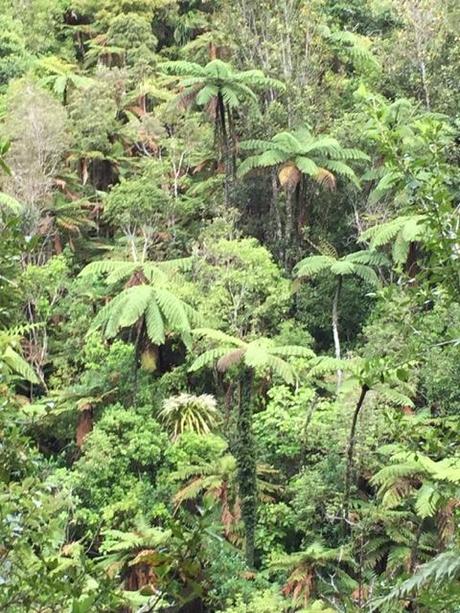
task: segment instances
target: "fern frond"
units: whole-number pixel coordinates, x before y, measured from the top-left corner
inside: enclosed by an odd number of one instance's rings
[[[191,331],[191,327],[182,301],[175,296],[172,292],[164,288],[155,289],[155,297],[163,315],[171,328],[178,331]]]
[[[456,580],[460,575],[460,551],[456,548],[441,553],[428,562],[419,567],[415,574],[393,590],[383,598],[379,598],[370,603],[370,611],[378,611],[382,606],[403,598],[416,591],[427,588],[432,585],[437,586],[443,586]]]
[[[334,275],[341,275],[341,276],[354,274],[356,271],[356,265],[346,259],[342,259],[335,262],[331,265],[330,270]]]
[[[267,354],[265,358],[265,365],[276,375],[283,379],[286,384],[290,385],[294,385],[296,381],[296,376],[294,368],[287,362],[276,355]]]
[[[289,357],[296,357],[315,358],[316,356],[312,350],[308,348],[295,345],[285,345],[287,346],[270,347],[270,353],[273,355],[277,355]]]
[[[376,287],[380,287],[380,282],[378,277],[374,270],[371,267],[360,264],[354,264],[354,274],[362,279],[367,283]]]
[[[206,73],[204,68],[198,64],[180,60],[182,61],[175,61],[161,62],[158,66],[159,70],[164,72],[168,74],[183,76],[193,75],[200,78],[204,77]]]
[[[204,352],[199,356],[197,357],[189,368],[190,373],[198,370],[205,366],[211,366],[215,364],[220,358],[228,353],[229,349],[228,347],[218,347]]]
[[[323,255],[313,255],[302,260],[294,267],[294,273],[297,278],[309,278],[325,270],[330,269],[338,261],[329,256]]]
[[[388,261],[385,255],[379,252],[370,250],[362,250],[347,255],[344,259],[352,262],[358,264],[362,264],[370,266],[384,266],[388,264]]]
[[[348,362],[342,359],[338,359],[330,356],[320,356],[312,361],[310,372],[310,375],[315,376],[320,376],[326,374],[337,372],[337,370],[342,370],[348,366]]]
[[[131,262],[108,260],[101,260],[92,262],[84,267],[78,276],[83,278],[91,275],[106,274],[113,277],[110,282],[114,282],[133,273],[137,266],[137,265]]]
[[[353,169],[344,162],[343,161],[327,160],[324,165],[331,171],[337,175],[344,177],[348,179],[355,185],[359,188],[360,184],[358,179]]]
[[[422,519],[435,516],[438,504],[441,498],[439,493],[433,484],[428,482],[425,482],[418,491],[415,502],[415,508],[418,515]]]
[[[0,192],[0,210],[3,208],[17,215],[21,214],[24,209],[24,207],[21,203],[11,196],[3,192]]]
[[[154,300],[150,300],[145,310],[145,319],[147,334],[152,343],[159,346],[165,342],[165,334],[164,321],[158,305]]]
[[[246,345],[244,342],[237,338],[229,335],[221,331],[210,328],[197,328],[192,331],[193,335],[199,337],[204,337],[217,342],[224,343],[228,344],[230,346],[245,347]]]
[[[375,389],[379,394],[381,396],[392,404],[398,406],[408,406],[413,407],[414,405],[412,400],[408,396],[397,390],[389,387],[385,385],[376,385]]]
[[[39,383],[38,377],[33,369],[23,357],[10,346],[7,346],[0,356],[0,368],[5,365],[11,373],[15,374],[32,383]]]

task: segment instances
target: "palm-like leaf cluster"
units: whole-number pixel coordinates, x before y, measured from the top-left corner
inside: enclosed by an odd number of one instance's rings
[[[354,253],[348,254],[340,258],[336,255],[330,254],[323,254],[310,256],[302,260],[295,266],[294,273],[297,279],[308,279],[322,272],[328,272],[335,276],[348,276],[353,275],[359,277],[367,283],[376,287],[380,285],[378,277],[373,268],[374,267],[386,265],[387,261],[384,255],[375,251],[362,250]]]
[[[205,366],[216,364],[219,371],[224,372],[234,365],[243,364],[247,367],[259,372],[268,370],[280,377],[288,384],[294,384],[296,380],[294,367],[284,358],[295,357],[314,358],[314,353],[309,349],[304,347],[292,345],[288,346],[278,346],[271,340],[263,337],[255,340],[247,342],[219,331],[205,328],[194,329],[194,334],[208,339],[213,342],[216,346],[202,353],[193,363],[189,370],[195,371]]]
[[[284,89],[283,84],[277,80],[266,77],[261,70],[236,71],[231,65],[219,59],[214,59],[204,66],[196,63],[183,61],[165,62],[160,65],[160,69],[181,78],[181,86],[183,90],[180,95],[180,102],[186,107],[191,101],[202,107],[207,107],[219,94],[230,111],[236,109],[244,102],[257,104],[258,100],[254,90],[261,90],[270,88],[277,89]]]
[[[164,344],[166,335],[170,331],[178,333],[186,344],[190,343],[191,322],[196,320],[196,315],[193,309],[167,288],[168,273],[184,265],[184,261],[174,261],[157,263],[151,262],[137,263],[106,260],[89,264],[79,275],[83,277],[94,274],[107,273],[107,283],[116,283],[128,276],[140,283],[129,286],[124,289],[112,300],[101,309],[93,321],[90,331],[101,328],[106,338],[114,338],[122,329],[131,327],[144,317],[146,333],[151,342],[156,345]]]
[[[406,262],[409,252],[410,244],[421,239],[426,231],[425,223],[425,219],[423,215],[408,215],[397,217],[387,222],[369,228],[361,234],[360,241],[370,241],[370,247],[372,250],[385,245],[392,243],[392,256],[395,263],[401,265]]]
[[[347,162],[354,161],[367,160],[368,156],[358,149],[343,147],[338,140],[329,136],[316,136],[306,127],[293,132],[281,132],[275,135],[270,141],[258,140],[250,140],[240,143],[241,150],[246,151],[256,152],[241,163],[238,170],[239,176],[243,176],[255,169],[274,167],[279,169],[279,179],[282,186],[293,188],[298,184],[302,175],[312,178],[318,183],[331,189],[335,187],[336,175],[346,178],[359,185],[358,179],[354,171]]]
[[[342,581],[344,585],[353,586],[354,582],[348,574],[339,568],[339,564],[346,562],[351,563],[349,550],[343,547],[335,548],[329,548],[318,542],[314,542],[302,551],[278,557],[271,564],[271,568],[285,570],[290,573],[283,590],[285,594],[291,597],[296,605],[305,607],[314,592],[318,574],[322,571],[332,570]]]
[[[214,428],[219,420],[219,414],[216,401],[212,395],[206,394],[197,396],[191,394],[184,393],[171,397],[164,401],[163,406],[158,416],[161,421],[171,433],[173,440],[186,431],[191,431],[200,434],[207,434]]]
[[[181,468],[172,474],[172,479],[186,483],[177,492],[174,497],[174,501],[177,507],[189,500],[196,500],[199,496],[203,496],[220,505],[222,523],[226,536],[233,540],[236,538],[237,526],[241,519],[241,501],[238,489],[238,470],[236,457],[227,452],[214,461],[197,465],[189,465]],[[268,465],[258,464],[256,468],[257,492],[260,500],[273,500],[273,496],[281,487],[268,481],[267,478],[273,477],[276,471]]]
[[[422,518],[433,517],[440,508],[447,503],[445,491],[452,497],[454,486],[458,487],[460,483],[460,463],[459,459],[447,458],[436,462],[430,458],[419,453],[417,455],[404,453],[394,456],[392,464],[381,469],[373,478],[373,483],[379,486],[379,493],[383,499],[383,504],[390,508],[397,507],[403,499],[411,495],[415,497],[414,505],[417,515]]]

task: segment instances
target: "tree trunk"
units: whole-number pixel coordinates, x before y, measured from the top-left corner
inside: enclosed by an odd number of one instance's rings
[[[272,192],[271,207],[271,213],[275,223],[275,230],[274,234],[275,242],[279,248],[281,247],[282,237],[282,225],[279,207],[278,197],[279,193],[278,184],[277,173],[276,168],[272,168],[271,173]]]
[[[224,101],[220,92],[217,96],[217,106],[222,138],[222,153],[224,165],[225,178],[224,187],[224,195],[225,205],[228,206],[230,201],[230,179],[231,175],[230,162],[229,141],[226,122]]]
[[[246,562],[251,569],[254,565],[255,533],[257,518],[257,493],[255,448],[252,430],[252,398],[253,370],[247,368],[242,372],[240,380],[240,393],[237,424],[238,439],[235,450],[238,468],[238,479],[239,493],[241,500],[241,513],[245,531],[245,550]]]
[[[339,316],[338,313],[338,307],[342,286],[342,277],[340,274],[338,277],[337,284],[333,301],[332,312],[332,327],[335,350],[335,357],[340,360],[341,358],[341,351],[339,334],[338,321]],[[337,390],[339,389],[342,382],[343,373],[341,369],[337,369]]]
[[[88,407],[82,409],[79,414],[76,432],[76,444],[80,450],[86,437],[93,429],[93,412],[92,407],[88,406]]]
[[[292,258],[292,248],[294,225],[295,205],[296,199],[295,194],[296,194],[295,190],[286,190],[286,206],[285,225],[284,248],[284,260],[285,268],[289,269],[289,264]]]
[[[54,234],[54,246],[55,252],[57,255],[62,254],[63,249],[61,237],[57,228]]]
[[[345,521],[347,520],[349,507],[349,502],[351,485],[353,464],[353,460],[355,441],[357,421],[367,393],[369,391],[369,387],[365,384],[361,388],[361,393],[354,411],[350,433],[347,448],[347,462],[344,495],[343,516]]]

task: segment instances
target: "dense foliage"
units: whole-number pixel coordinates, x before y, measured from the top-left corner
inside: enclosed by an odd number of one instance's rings
[[[460,610],[460,260],[458,76],[460,72],[457,4],[452,0],[68,0],[0,1],[0,610],[11,613],[168,612],[258,613],[359,611],[441,613]]]

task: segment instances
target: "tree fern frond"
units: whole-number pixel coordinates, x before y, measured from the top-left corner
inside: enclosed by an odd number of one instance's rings
[[[167,267],[167,262],[156,263],[147,261],[142,264],[142,271],[149,282],[154,283],[157,281],[165,282],[167,280],[167,276],[166,271],[170,272]],[[170,271],[174,270],[174,266],[172,266]]]
[[[373,266],[384,266],[388,264],[388,261],[385,255],[377,251],[367,250],[362,250],[347,255],[344,259],[353,263],[366,265]]]
[[[359,149],[353,148],[341,147],[336,153],[334,157],[338,160],[343,160],[364,161],[369,161],[370,159],[366,153]]]
[[[414,406],[413,402],[410,397],[395,389],[391,388],[386,385],[376,385],[375,389],[384,399],[397,406],[408,406],[412,407]]]
[[[294,385],[296,381],[296,377],[294,368],[287,362],[281,358],[276,355],[268,354],[265,358],[265,363],[271,371],[282,379],[289,385]]]
[[[150,300],[145,310],[145,319],[147,334],[152,343],[159,346],[165,342],[165,334],[164,321],[158,305],[155,300]]]
[[[330,160],[325,161],[325,166],[331,171],[337,175],[345,177],[352,181],[357,187],[360,187],[360,184],[356,175],[352,168],[342,161]]]
[[[371,204],[375,204],[380,201],[380,199],[393,189],[402,178],[402,174],[400,172],[392,171],[384,174],[377,185],[371,193],[369,197],[369,201]]]
[[[256,150],[257,151],[271,151],[273,148],[273,143],[270,141],[260,140],[254,139],[251,139],[240,142],[239,145],[240,150],[246,151],[247,150],[252,151]]]
[[[211,340],[222,343],[226,343],[229,347],[234,346],[241,347],[245,347],[246,345],[244,342],[219,330],[208,328],[195,328],[192,332],[195,336],[200,337],[205,337]]]
[[[314,178],[319,175],[320,169],[316,163],[312,160],[306,157],[297,156],[294,159],[296,167],[304,174],[308,175]]]
[[[407,260],[409,254],[410,248],[410,242],[406,241],[403,237],[401,231],[396,237],[393,243],[392,250],[392,257],[396,265],[403,265]]]
[[[217,360],[228,353],[230,347],[218,347],[206,351],[201,354],[197,357],[189,368],[189,372],[194,372],[206,366],[211,366],[215,364]]]
[[[204,77],[206,73],[204,68],[198,64],[180,60],[182,61],[173,61],[163,62],[159,63],[158,67],[160,71],[163,71],[168,74],[188,76],[186,75],[193,75],[200,78]]]
[[[190,331],[191,327],[182,301],[175,296],[172,292],[164,288],[159,288],[155,290],[155,296],[162,313],[170,326],[173,330],[182,331]]]
[[[289,357],[296,357],[315,358],[316,356],[314,352],[310,348],[293,345],[287,345],[285,346],[278,346],[270,347],[270,353],[273,355],[277,355]]]
[[[302,155],[307,155],[313,153],[317,153],[335,158],[336,158],[341,149],[340,143],[334,137],[323,136],[325,137],[311,138],[301,144],[301,151]]]
[[[383,598],[379,598],[371,602],[370,611],[378,611],[382,606],[403,598],[408,596],[413,592],[428,588],[430,585],[439,586],[443,586],[456,580],[460,574],[460,552],[457,547],[441,553],[428,562],[419,567],[417,571],[408,579],[399,586],[394,589]]]
[[[15,374],[32,383],[39,383],[38,377],[33,369],[25,359],[10,346],[8,345],[0,356],[0,368],[5,365],[11,373]]]
[[[354,264],[354,274],[362,279],[367,283],[376,287],[380,286],[380,282],[378,277],[374,270],[370,267],[365,265],[359,264]]]
[[[100,260],[89,263],[79,272],[79,277],[84,277],[101,274],[111,274],[129,276],[136,268],[136,264],[130,262],[111,260]]]
[[[330,267],[330,271],[335,275],[342,275],[340,276],[356,274],[356,265],[349,261],[345,259],[341,259],[333,263]]]
[[[435,486],[431,483],[425,482],[418,491],[415,502],[415,508],[418,515],[422,519],[434,516],[441,497]]]
[[[215,98],[219,93],[219,88],[214,85],[205,85],[199,92],[196,97],[196,103],[200,106],[207,106],[213,98]]]
[[[306,278],[311,277],[326,269],[330,269],[332,265],[337,262],[332,257],[324,255],[313,255],[302,260],[294,267],[294,273],[297,278]]]
[[[335,358],[330,356],[320,356],[312,361],[310,371],[310,375],[314,376],[318,376],[335,372],[338,370],[343,370],[348,364],[346,360],[340,359]]]

